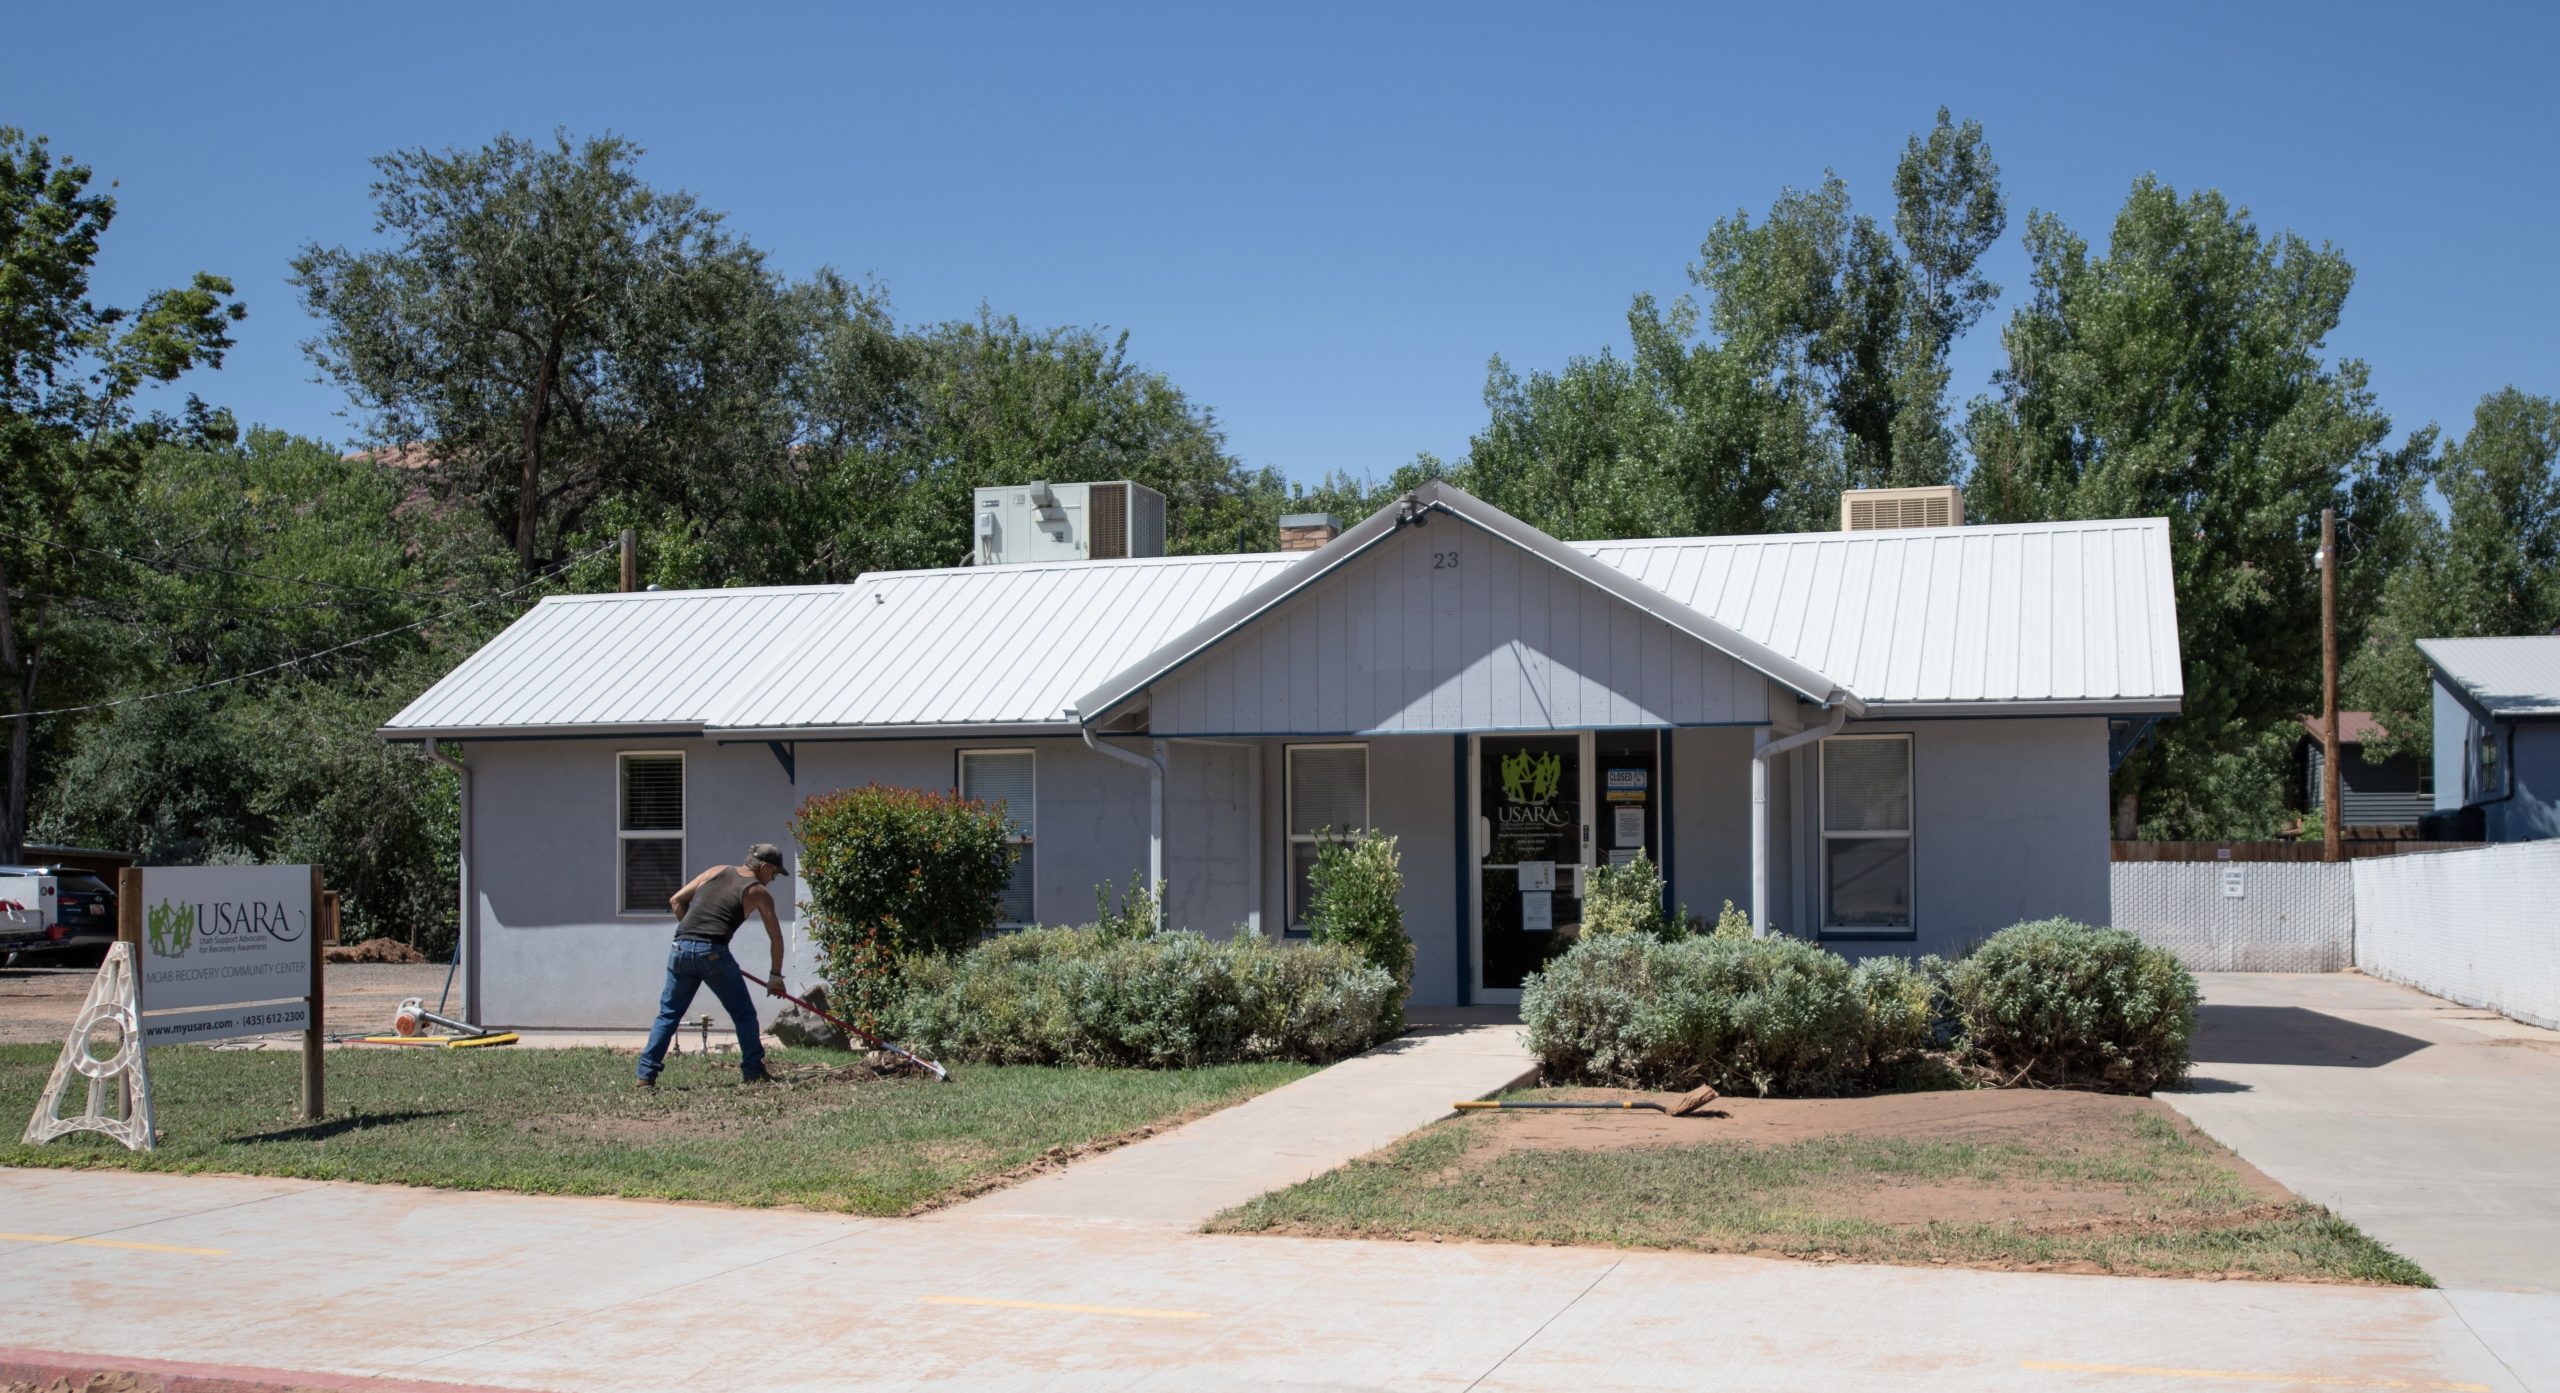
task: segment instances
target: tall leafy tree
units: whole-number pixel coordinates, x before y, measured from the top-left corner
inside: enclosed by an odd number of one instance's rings
[[[116,210],[112,196],[90,190],[90,167],[54,159],[45,140],[0,126],[0,496],[10,500],[0,530],[0,706],[7,728],[7,771],[0,793],[0,858],[24,855],[37,710],[84,690],[80,647],[95,631],[68,601],[85,593],[99,551],[129,540],[102,527],[100,504],[125,489],[152,440],[172,430],[170,423],[137,419],[136,396],[149,385],[173,381],[196,366],[218,367],[230,345],[229,326],[245,315],[227,279],[198,272],[186,287],[152,293],[134,310],[97,306],[88,297],[91,272]],[[228,429],[216,415],[191,402],[190,415],[205,430]]]
[[[1635,353],[1575,357],[1560,371],[1520,375],[1497,357],[1484,392],[1491,419],[1454,475],[1462,487],[1551,532],[1570,537],[1724,534],[1817,524],[1814,500],[1827,496],[1833,476],[1815,405],[1758,370],[1742,349],[1696,339],[1698,309],[1685,298],[1665,309],[1639,294],[1627,315]]]
[[[1948,483],[1958,466],[1946,414],[1947,352],[2000,293],[1979,271],[1979,261],[2007,226],[1998,170],[1978,121],[1957,122],[1941,107],[1928,134],[1911,136],[1896,167],[1893,231],[1853,209],[1846,183],[1832,173],[1815,190],[1787,190],[1756,225],[1742,212],[1714,224],[1689,274],[1711,297],[1711,325],[1728,345],[1775,374],[1791,394],[1821,402],[1839,436],[1843,480],[1849,488]]]
[[[1981,520],[2163,516],[2169,520],[2186,692],[2184,713],[2119,773],[2118,796],[2134,800],[2143,836],[2266,836],[2282,819],[2283,755],[2320,692],[2320,601],[2314,561],[2321,508],[2340,509],[2346,632],[2360,633],[2383,574],[2407,546],[2404,488],[2428,449],[2425,438],[2386,451],[2389,423],[2373,401],[2364,364],[2325,355],[2354,276],[2344,255],[2289,232],[2270,236],[2213,190],[2185,196],[2147,176],[2135,184],[2102,254],[2049,213],[2029,219],[2034,298],[2007,325],[1996,396],[1976,402],[1968,427],[1977,465],[1967,483],[1968,512]]]
[[[399,151],[377,159],[376,226],[390,244],[367,251],[309,246],[294,260],[294,280],[324,332],[306,347],[316,363],[352,394],[377,438],[423,452],[447,495],[475,500],[510,542],[525,573],[556,557],[600,500],[637,491],[682,503],[697,478],[778,468],[792,430],[786,385],[799,362],[801,319],[757,252],[688,194],[653,189],[636,173],[640,147],[611,134],[577,143],[561,132],[546,144],[506,135],[475,151]]]
[[[2388,737],[2366,743],[2365,754],[2376,760],[2402,752],[2424,754],[2432,749],[2432,699],[2428,672],[2414,644],[2421,638],[2542,634],[2560,631],[2560,400],[2507,388],[2486,396],[2477,406],[2470,432],[2446,449],[2432,476],[2446,507],[2442,517],[2413,499],[2405,514],[2416,533],[2407,561],[2389,572],[2367,639],[2353,653],[2344,677],[2350,702],[2375,711]]]

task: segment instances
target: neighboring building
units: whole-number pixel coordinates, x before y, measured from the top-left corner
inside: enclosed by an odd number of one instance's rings
[[[1564,543],[1447,484],[1428,484],[1345,531],[1317,514],[1288,519],[1294,552],[1014,564],[867,574],[849,585],[556,597],[543,602],[392,719],[384,739],[461,744],[467,1000],[480,1020],[519,1026],[639,1026],[652,1014],[669,928],[665,897],[692,871],[789,836],[788,818],[807,795],[870,782],[945,788],[1006,804],[1020,838],[1008,920],[1070,924],[1091,918],[1097,883],[1156,874],[1167,882],[1167,921],[1209,932],[1300,933],[1314,848],[1326,829],[1372,827],[1400,841],[1417,1005],[1505,1002],[1578,926],[1582,867],[1649,851],[1681,904],[1710,917],[1729,899],[1769,926],[1857,952],[1957,952],[2011,922],[2053,914],[2107,922],[2110,731],[2178,711],[2182,693],[2168,528],[2160,519]],[[793,924],[794,973],[814,966]]]
[[[2433,672],[2435,808],[2428,835],[2512,843],[2560,836],[2560,635],[2424,639],[2416,645]]]
[[[2377,762],[2363,758],[2363,744],[2387,736],[2370,712],[2340,712],[2340,826],[2349,835],[2415,837],[2418,821],[2434,808],[2433,768],[2428,758],[2402,753]],[[2325,810],[2321,719],[2307,715],[2300,720],[2305,733],[2298,745],[2305,775],[2307,823],[2317,826]]]

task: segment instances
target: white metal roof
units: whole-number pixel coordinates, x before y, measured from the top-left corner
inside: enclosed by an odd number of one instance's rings
[[[1065,724],[1065,708],[1084,688],[1140,658],[1301,556],[1272,553],[1015,565],[882,573],[862,577],[830,616],[825,641],[713,710],[706,721],[726,734],[805,734],[829,730],[953,726],[976,728]]]
[[[845,587],[778,588],[558,596],[546,598],[391,719],[382,733],[690,730],[754,672],[817,637],[817,620],[837,603]]]
[[[2422,656],[2482,714],[2495,719],[2560,716],[2560,635],[2426,638],[2417,643]]]
[[[1745,635],[1837,679],[1869,706],[1947,711],[1989,706],[2140,714],[2176,711],[2183,692],[2167,523],[2157,518],[1812,534],[1587,542],[1573,545]]]
[[[1177,658],[1178,640],[1310,557],[1300,552],[878,572],[843,586],[573,596],[545,600],[386,724],[386,737],[702,730],[736,739],[943,729],[1071,729],[1068,706],[1150,660]],[[1733,646],[1780,668],[1834,681],[1873,714],[2070,713],[2141,714],[2176,711],[2182,691],[2166,522],[2149,519],[1833,534],[1569,543],[1733,636]]]

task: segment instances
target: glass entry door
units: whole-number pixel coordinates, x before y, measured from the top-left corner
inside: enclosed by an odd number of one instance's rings
[[[1476,858],[1478,862],[1477,951],[1479,1000],[1514,1001],[1526,976],[1575,941],[1581,921],[1582,870],[1590,851],[1588,737],[1582,735],[1480,736],[1475,743]]]

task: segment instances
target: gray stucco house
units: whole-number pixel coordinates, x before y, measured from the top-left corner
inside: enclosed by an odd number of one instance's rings
[[[2451,839],[2514,842],[2560,837],[2560,635],[2421,639],[2416,645],[2431,670],[2433,686],[2434,833]]]
[[[1562,542],[1448,485],[1430,484],[1342,532],[1293,524],[1308,551],[1084,560],[868,574],[845,586],[572,596],[545,600],[382,728],[385,739],[424,743],[463,770],[463,942],[471,1011],[484,1022],[524,1027],[633,1027],[649,1020],[671,926],[664,898],[689,873],[764,839],[789,847],[788,818],[806,796],[866,782],[945,788],[1004,803],[1020,837],[1008,918],[1061,924],[1089,919],[1099,881],[1164,880],[1169,923],[1213,933],[1299,933],[1314,845],[1327,828],[1371,827],[1400,839],[1418,1006],[1515,1001],[1523,976],[1573,936],[1584,867],[1649,851],[1683,904],[1709,915],[1729,899],[1767,927],[1862,951],[1954,951],[2020,918],[2059,914],[2107,921],[2110,732],[2178,710],[2182,691],[2166,523],[2153,519],[1715,538]],[[815,967],[794,924],[793,973]]]

